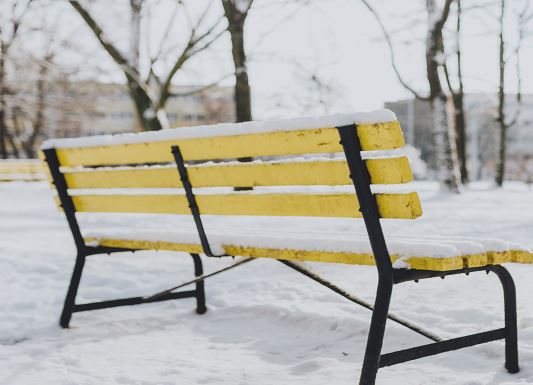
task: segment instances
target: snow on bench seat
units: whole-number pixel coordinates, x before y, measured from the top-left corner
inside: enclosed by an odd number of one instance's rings
[[[345,226],[332,226],[324,227],[318,220],[313,228],[313,219],[307,219],[303,228],[286,226],[285,218],[279,218],[279,226],[276,226],[276,218],[250,218],[243,219],[209,216],[206,226],[211,248],[215,254],[223,254],[239,256],[284,259],[300,261],[329,262],[363,265],[374,265],[374,260],[367,235],[362,232],[356,233]],[[391,236],[388,239],[388,248],[395,268],[407,268],[442,271],[510,262],[533,263],[533,254],[526,247],[497,239]],[[150,221],[129,221],[133,226],[118,228],[114,223],[107,228],[93,229],[85,234],[86,241],[93,245],[149,250],[164,250],[203,253],[196,230],[187,217],[164,226],[165,230],[142,228],[142,224]],[[96,222],[102,224],[101,219]]]

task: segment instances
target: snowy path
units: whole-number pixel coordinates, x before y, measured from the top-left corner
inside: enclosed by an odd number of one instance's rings
[[[74,260],[74,246],[62,215],[53,205],[48,186],[40,183],[8,183],[0,186],[0,385],[41,384],[206,384],[229,385],[306,384],[354,384],[359,373],[370,314],[367,310],[356,307],[274,261],[260,260],[207,281],[208,314],[201,316],[195,315],[193,300],[187,300],[74,314],[71,330],[60,330],[57,321]],[[496,342],[380,370],[377,384],[533,384],[533,266],[511,265],[510,269],[516,280],[518,290],[519,342],[522,371],[517,375],[508,375],[503,368],[503,342]],[[495,277],[487,279],[484,274],[472,274],[468,279],[463,276],[401,285],[396,288],[391,310],[421,324],[444,336],[454,336],[502,326],[503,310],[500,288]],[[533,192],[515,184],[505,191],[471,190],[459,197],[438,197],[430,192],[423,194],[424,218],[415,224],[413,230],[443,235],[452,234],[503,238],[533,247]],[[151,293],[191,278],[192,264],[188,256],[175,253],[142,252],[137,255],[91,258],[84,274],[79,299],[85,301]],[[375,287],[375,268],[312,264],[312,268],[323,273],[343,287],[367,299],[373,299]],[[390,323],[385,342],[385,352],[427,341],[405,329]],[[210,271],[230,261],[207,260],[204,269]],[[402,225],[386,225],[388,231],[407,232]],[[448,224],[438,219],[448,217]]]

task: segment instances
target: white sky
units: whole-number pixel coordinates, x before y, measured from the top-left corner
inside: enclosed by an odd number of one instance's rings
[[[246,41],[250,59],[249,67],[255,118],[268,118],[301,113],[301,106],[309,97],[309,85],[306,79],[313,73],[335,89],[335,103],[328,112],[357,111],[381,108],[384,102],[410,96],[397,81],[390,64],[389,53],[383,41],[377,24],[370,13],[356,0],[315,0],[313,5],[304,7],[291,5],[287,0],[257,0],[247,22]],[[380,9],[389,30],[393,31],[397,46],[397,58],[404,77],[422,93],[425,89],[424,29],[426,20],[422,0],[372,0],[373,5]],[[464,18],[463,56],[467,92],[496,92],[498,71],[497,21],[484,11],[468,11]],[[98,76],[102,79],[120,81],[121,77],[117,68],[98,47],[93,38],[74,11],[61,0],[54,0],[55,6],[46,8],[48,12],[57,12],[61,33],[74,37],[77,45],[76,52],[90,52],[91,60],[71,53],[64,55],[63,61],[80,64],[84,75],[92,74],[95,66],[105,71]],[[208,83],[232,71],[229,37],[227,35],[211,49],[190,61],[176,79],[177,83],[193,84]],[[122,47],[127,47],[127,29],[128,17],[123,8],[124,1],[97,1],[100,6],[94,9],[94,13],[112,39],[122,42]],[[150,28],[145,23],[143,31],[148,40],[155,41],[162,32],[171,12],[173,0],[160,0],[160,11],[153,14]],[[523,92],[533,92],[533,75],[529,68],[533,62],[533,38],[524,43],[522,56]],[[513,13],[509,11],[507,38],[510,43],[509,52],[513,49],[516,36]],[[194,0],[193,5],[211,3],[213,17],[220,12],[219,0]],[[515,91],[515,77],[514,62],[510,60],[508,74],[509,92]],[[174,37],[183,32],[178,19],[174,31]],[[524,0],[511,0],[509,4],[520,7]],[[38,41],[31,41],[27,46],[32,49],[39,45]],[[289,105],[291,108],[280,108],[279,103]],[[452,48],[453,39],[449,39],[448,48]],[[491,0],[477,1],[492,5]],[[224,84],[233,84],[230,78]],[[39,16],[31,15],[36,21]],[[48,15],[47,20],[55,19]],[[455,22],[452,14],[450,21]]]

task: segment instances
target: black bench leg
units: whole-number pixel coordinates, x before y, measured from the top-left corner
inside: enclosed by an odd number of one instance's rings
[[[375,303],[366,348],[359,385],[374,385],[379,366],[379,362],[384,336],[387,318],[392,292],[392,281],[384,280],[379,280]]]
[[[516,301],[516,291],[514,282],[509,272],[502,265],[494,265],[491,269],[498,277],[503,286],[505,315],[505,367],[509,373],[516,373],[519,371],[517,340],[517,324]]]
[[[196,283],[196,289],[197,311],[196,309],[197,314],[204,314],[207,310],[205,302],[205,293],[204,282],[205,281],[201,280]],[[199,255],[191,253],[193,259],[195,276],[198,277],[203,275],[203,267],[201,259]]]
[[[72,315],[74,309],[76,296],[81,278],[85,262],[86,257],[83,255],[78,255],[75,264],[71,279],[68,290],[65,300],[64,305],[60,319],[60,326],[63,328],[68,328]]]

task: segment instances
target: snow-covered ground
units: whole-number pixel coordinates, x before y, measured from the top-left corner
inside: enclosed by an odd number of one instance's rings
[[[273,260],[259,260],[208,280],[206,288],[209,311],[201,317],[195,313],[192,299],[74,314],[70,330],[59,329],[57,322],[73,264],[75,249],[63,215],[54,206],[49,188],[45,183],[3,183],[0,187],[0,385],[39,384],[209,384],[226,385],[249,384],[354,384],[359,375],[370,317],[370,311],[359,308]],[[520,184],[508,185],[505,190],[490,190],[478,184],[460,196],[444,196],[435,193],[434,184],[421,184],[424,217],[414,222],[392,222],[385,225],[387,233],[446,235],[501,238],[533,247],[533,191]],[[382,369],[378,374],[378,384],[533,384],[533,266],[509,265],[517,284],[521,373],[508,375],[503,367],[503,341],[496,342]],[[501,289],[495,277],[477,274],[403,284],[396,287],[391,310],[447,337],[500,327],[504,322]],[[192,263],[188,255],[166,252],[143,252],[134,254],[90,257],[81,285],[79,302],[149,294],[189,279],[192,275]],[[376,281],[376,268],[328,264],[308,264],[352,293],[373,300]],[[384,348],[385,352],[424,343],[426,339],[390,322]],[[206,272],[232,262],[225,260],[205,260]]]

